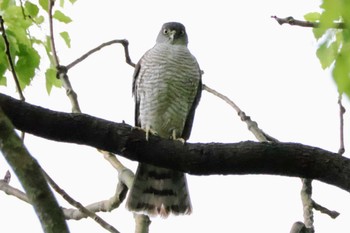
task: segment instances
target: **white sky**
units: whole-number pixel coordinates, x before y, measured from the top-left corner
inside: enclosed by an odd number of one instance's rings
[[[229,97],[257,122],[262,129],[277,139],[287,142],[298,142],[337,152],[339,145],[339,124],[336,88],[328,72],[322,70],[315,54],[317,46],[310,29],[279,25],[269,16],[274,15],[282,17],[293,16],[299,19],[307,12],[318,10],[319,1],[282,1],[278,0],[254,1],[159,1],[116,1],[110,0],[86,1],[79,0],[72,8],[68,3],[65,12],[74,19],[69,26],[55,24],[57,28],[69,31],[72,39],[72,49],[67,49],[57,35],[58,52],[62,64],[67,64],[92,48],[106,41],[125,38],[129,40],[131,57],[135,63],[147,49],[152,47],[162,24],[169,21],[180,21],[186,26],[190,41],[189,48],[196,57],[205,73],[203,79],[204,83]],[[151,233],[170,232],[288,232],[294,222],[303,220],[300,196],[301,183],[299,179],[275,176],[188,176],[190,192],[195,212],[190,216],[152,219]],[[133,124],[134,103],[131,94],[131,78],[133,71],[125,62],[122,46],[114,45],[97,53],[69,71],[70,80],[79,97],[81,108],[84,113],[110,120]],[[31,153],[62,188],[84,205],[112,197],[117,181],[117,173],[93,148],[53,142],[27,135],[26,144]],[[231,108],[222,101],[208,93],[204,92],[195,120],[190,142],[235,142],[255,139]],[[341,214],[335,221],[315,211],[315,226],[318,233],[350,231],[350,194],[332,186],[315,181],[313,195],[315,201],[331,209],[338,210]],[[0,192],[0,215],[2,232],[41,232],[41,227],[31,206]],[[50,97],[46,94],[43,68],[31,87],[27,88],[24,93],[28,102],[56,110],[69,112],[71,107],[63,89],[54,89]],[[98,214],[123,233],[134,231],[134,221],[132,215],[123,206],[111,213]],[[105,232],[92,220],[68,221],[71,232]],[[10,168],[1,156],[0,161],[0,178]],[[9,88],[0,90],[17,97],[9,75]],[[346,140],[349,129],[348,112],[345,116],[346,126]],[[131,168],[136,168],[136,163],[122,159]],[[14,176],[10,185],[21,187]],[[345,98],[344,105],[349,110],[349,102]],[[64,207],[70,206],[59,198]]]

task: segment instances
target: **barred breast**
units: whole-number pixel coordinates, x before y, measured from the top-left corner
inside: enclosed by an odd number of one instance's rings
[[[177,46],[166,44],[158,44],[147,52],[142,59],[137,88],[140,102],[139,111],[139,120],[142,128],[149,127],[155,131],[162,137],[169,138],[174,130],[176,131],[176,136],[180,138],[188,114],[193,103],[197,91],[198,83],[200,79],[200,70],[196,60],[191,54],[186,46],[179,45]]]

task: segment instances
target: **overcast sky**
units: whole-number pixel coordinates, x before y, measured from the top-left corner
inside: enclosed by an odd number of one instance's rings
[[[189,39],[189,47],[204,71],[203,83],[228,96],[267,133],[281,141],[302,143],[336,152],[339,147],[339,117],[336,88],[328,71],[322,70],[315,54],[317,44],[310,29],[277,24],[270,16],[275,15],[282,17],[293,16],[301,20],[305,13],[318,10],[319,1],[282,1],[278,0],[254,1],[153,1],[117,1],[109,0],[87,1],[80,0],[71,8],[68,3],[64,11],[74,20],[70,25],[55,24],[57,31],[66,30],[71,34],[72,48],[68,50],[57,36],[58,54],[63,65],[68,64],[87,51],[104,42],[114,39],[129,39],[131,58],[135,62],[153,45],[162,24],[169,21],[180,21],[186,26]],[[188,176],[189,187],[194,211],[191,216],[152,219],[150,233],[173,232],[231,232],[288,232],[295,221],[303,221],[303,215],[300,196],[301,179],[276,176],[237,176]],[[93,55],[69,71],[68,75],[77,94],[83,113],[118,122],[124,121],[129,124],[133,124],[134,103],[131,94],[131,80],[133,69],[124,62],[123,48],[118,45],[113,45]],[[58,143],[27,135],[25,142],[30,152],[61,187],[84,205],[110,198],[113,194],[117,181],[117,172],[92,148],[84,146]],[[226,103],[204,91],[195,119],[190,142],[236,142],[248,140],[256,140],[236,114]],[[317,233],[344,232],[350,230],[350,195],[343,190],[315,181],[313,195],[315,201],[342,214],[335,220],[315,211],[315,227]],[[41,226],[31,206],[0,192],[0,215],[2,232],[41,232]],[[44,69],[42,69],[31,86],[24,91],[27,102],[55,110],[70,112],[71,107],[63,89],[53,89],[51,96],[46,95]],[[122,233],[133,232],[134,224],[132,214],[126,211],[124,205],[110,213],[98,213]],[[71,232],[105,232],[92,219],[78,221],[68,221]],[[17,98],[10,75],[8,88],[0,90]],[[10,166],[0,157],[0,178]],[[349,133],[348,112],[345,116],[345,139]],[[136,169],[136,163],[121,159],[129,168]],[[14,176],[10,185],[21,187]],[[349,110],[349,101],[344,97],[344,105]],[[63,207],[71,207],[60,199]],[[49,33],[42,27],[41,33]]]

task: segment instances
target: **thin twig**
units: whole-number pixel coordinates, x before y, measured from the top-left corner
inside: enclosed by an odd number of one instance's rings
[[[220,93],[204,84],[202,86],[203,90],[205,90],[210,93],[225,101],[228,104],[237,112],[241,120],[247,124],[248,128],[255,136],[260,142],[266,142],[274,138],[270,136],[265,133],[260,129],[259,130],[258,124],[254,121],[252,121],[250,117],[245,114],[235,103],[226,96]],[[275,140],[277,141],[277,139],[273,139]]]
[[[127,190],[128,190],[122,182],[119,182],[117,186],[115,194],[109,199],[93,203],[84,207],[91,212],[109,212],[114,209],[118,208],[125,198]],[[13,196],[29,204],[31,204],[26,194],[22,191],[9,185],[8,180],[5,174],[5,178],[2,180],[0,180],[0,190],[8,195]],[[65,218],[68,219],[80,220],[89,216],[78,209],[74,208],[64,208],[62,207]],[[10,173],[5,173],[8,174]]]
[[[8,170],[5,175],[3,181],[5,181],[8,185],[11,179],[11,174],[9,170]]]
[[[345,151],[344,136],[344,115],[346,111],[344,106],[342,104],[342,95],[343,94],[339,93],[338,101],[339,109],[339,116],[340,122],[339,120],[340,126],[340,146],[338,152],[341,155],[343,155]]]
[[[51,48],[55,65],[57,66],[55,67],[59,67],[60,65],[56,49],[54,37],[53,20],[52,13],[53,7],[55,3],[55,0],[49,0],[49,12],[48,10],[49,16],[49,28],[50,32]]]
[[[320,205],[314,201],[312,201],[313,208],[318,211],[319,211],[324,214],[326,214],[332,218],[334,219],[338,217],[340,214],[339,212],[330,210]]]
[[[68,71],[66,67],[64,66],[58,66],[57,69],[57,78],[61,80],[63,86],[66,91],[66,95],[67,95],[71,103],[73,113],[81,113],[81,111],[80,106],[78,101],[78,97],[71,84],[69,80],[69,78],[67,74]]]
[[[320,26],[321,25],[317,22],[313,22],[298,20],[295,19],[291,16],[284,18],[280,18],[276,16],[271,16],[271,18],[275,19],[280,25],[287,24],[295,26],[308,27],[316,28]],[[332,28],[339,29],[343,29],[345,28],[345,24],[341,22],[335,22],[332,26]]]
[[[314,223],[313,214],[313,207],[312,194],[312,179],[300,179],[302,180],[302,184],[301,197],[303,208],[304,222],[305,226],[308,230],[308,232],[312,233],[314,232],[314,228],[313,223]]]
[[[4,21],[1,15],[0,16],[0,24],[3,40],[4,38],[5,50],[6,55],[9,63],[9,67],[12,73],[16,86],[16,88],[22,101],[25,101],[25,98],[22,92],[18,78],[17,74],[16,74],[13,61],[11,55],[10,50],[10,46],[6,33],[4,23]]]
[[[51,48],[54,60],[54,64],[56,68],[57,72],[57,78],[61,80],[62,84],[66,91],[67,96],[68,96],[72,106],[72,112],[76,113],[80,113],[81,112],[79,104],[77,99],[77,95],[73,89],[70,82],[67,74],[68,70],[65,66],[61,66],[60,64],[55,45],[54,33],[53,24],[53,17],[52,12],[55,1],[56,0],[49,0],[49,16],[50,32]]]
[[[129,42],[125,39],[121,39],[123,40],[113,40],[103,43],[95,48],[93,49],[92,49],[77,59],[66,66],[68,70],[73,67],[77,64],[86,59],[87,57],[96,52],[107,46],[118,43],[122,44],[123,48],[124,46],[124,51],[125,55],[126,63],[133,67],[135,67],[135,63],[132,62],[129,54],[129,50],[128,48]]]
[[[4,180],[0,180],[0,190],[9,195],[16,197],[21,200],[30,204],[31,204],[26,194],[22,191],[11,186]]]
[[[105,221],[100,217],[94,213],[90,211],[86,208],[80,203],[76,201],[71,197],[53,181],[49,175],[43,170],[43,173],[46,179],[52,188],[58,193],[68,202],[72,205],[80,210],[80,211],[88,216],[94,220],[105,229],[113,233],[119,233],[119,231]]]

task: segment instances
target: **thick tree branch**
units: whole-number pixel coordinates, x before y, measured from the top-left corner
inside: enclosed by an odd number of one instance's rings
[[[44,232],[49,233],[60,233],[69,232],[68,228],[65,221],[62,210],[60,209],[54,196],[49,188],[43,175],[40,166],[34,158],[29,153],[24,146],[22,142],[15,132],[15,131],[10,121],[0,107],[0,149],[6,160],[10,164],[20,181],[23,187],[28,194],[28,199],[32,204],[42,225]]]
[[[0,94],[0,106],[18,129],[42,137],[53,140],[87,145],[119,154],[130,159],[183,171],[192,174],[199,175],[222,174],[267,174],[300,177],[319,180],[326,183],[334,185],[350,192],[350,160],[337,154],[318,148],[295,143],[259,143],[250,141],[230,144],[214,143],[188,143],[184,145],[180,142],[162,139],[151,135],[150,139],[146,142],[144,132],[123,123],[115,123],[83,114],[70,114],[53,111],[21,102],[5,95]]]

